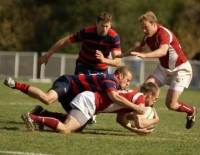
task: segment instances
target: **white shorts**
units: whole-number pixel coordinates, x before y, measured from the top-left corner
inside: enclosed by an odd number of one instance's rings
[[[70,104],[72,107],[73,108],[78,108],[88,119],[89,120],[95,113],[96,108],[95,101],[95,96],[93,92],[87,91],[85,91],[79,94],[72,100]]]
[[[162,85],[176,86],[188,88],[189,85],[191,81],[192,77],[192,68],[189,62],[188,61],[183,64],[182,64],[175,68],[173,70],[164,68],[159,64],[156,68],[150,75],[154,76],[154,77],[162,83]]]

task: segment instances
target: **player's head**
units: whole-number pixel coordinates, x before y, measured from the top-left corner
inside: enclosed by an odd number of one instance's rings
[[[144,33],[147,37],[151,37],[152,36],[156,33],[157,29],[157,18],[153,12],[151,11],[149,11],[139,17],[138,19],[139,23],[140,21],[141,27]]]
[[[121,66],[119,67],[115,70],[114,74],[118,81],[120,88],[121,89],[125,89],[129,86],[133,76],[130,70],[125,66]]]
[[[159,97],[160,93],[160,89],[156,83],[150,82],[149,82],[142,84],[140,87],[140,93],[141,91],[144,95],[145,99],[145,105],[148,106],[152,106],[155,101],[156,103],[156,101]]]
[[[111,28],[112,20],[112,15],[110,13],[106,12],[100,12],[98,16],[97,17],[96,25],[97,29],[97,33],[99,36],[103,36],[107,35],[110,28]]]

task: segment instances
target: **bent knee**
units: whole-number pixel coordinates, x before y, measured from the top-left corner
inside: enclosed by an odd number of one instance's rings
[[[178,106],[178,104],[170,102],[171,103],[167,103],[166,101],[166,105],[169,110],[177,110]]]

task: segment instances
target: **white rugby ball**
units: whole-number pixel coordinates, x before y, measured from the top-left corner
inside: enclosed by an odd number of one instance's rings
[[[149,119],[153,119],[154,115],[154,111],[152,107],[145,107],[145,109],[144,118]]]

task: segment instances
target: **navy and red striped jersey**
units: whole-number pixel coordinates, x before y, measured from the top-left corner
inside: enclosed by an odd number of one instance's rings
[[[100,62],[95,56],[96,50],[100,50],[107,59],[111,51],[121,51],[120,42],[120,38],[118,34],[112,29],[109,30],[107,35],[105,36],[99,36],[96,31],[96,26],[92,26],[83,29],[80,31],[74,34],[70,35],[70,39],[72,43],[78,42],[82,42],[82,46],[80,51],[79,54],[78,61],[93,67],[105,70],[106,69],[109,67],[105,64]]]
[[[87,74],[71,75],[71,86],[72,92],[74,96],[82,92],[88,90],[86,91],[99,92],[103,92],[108,93],[111,91],[117,91],[119,88],[118,82],[114,75],[112,74],[104,74],[98,73],[100,74]]]

